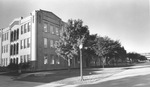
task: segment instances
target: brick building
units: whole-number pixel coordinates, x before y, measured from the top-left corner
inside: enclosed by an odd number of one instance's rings
[[[57,16],[53,13],[48,11],[40,10],[36,10],[32,12],[31,12],[29,16],[24,18],[22,17],[15,19],[10,24],[8,28],[1,29],[0,34],[1,32],[0,40],[1,50],[2,50],[0,54],[1,57],[0,62],[1,66],[5,66],[9,65],[10,62],[13,63],[29,62],[30,60],[31,64],[31,68],[35,70],[46,70],[59,69],[63,69],[67,68],[67,61],[62,58],[58,57],[54,50],[56,50],[55,45],[58,41],[61,35],[63,30],[65,27],[65,23]],[[78,67],[78,63],[74,60],[72,60],[71,68],[72,67],[73,68]]]

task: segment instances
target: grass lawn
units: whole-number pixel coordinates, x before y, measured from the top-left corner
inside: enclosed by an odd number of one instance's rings
[[[70,71],[66,70],[52,71],[40,72],[36,72],[29,75],[25,77],[19,79],[15,79],[15,80],[20,81],[38,82],[43,83],[49,83],[54,82],[64,84],[82,84],[92,82],[99,80],[103,78],[105,78],[112,75],[113,74],[121,71],[121,69],[109,68],[101,69],[103,68],[91,68],[89,69],[84,69],[83,72],[84,80],[82,83],[80,80],[80,73],[79,69],[71,69]],[[44,74],[45,73],[47,74]]]
[[[41,74],[35,74],[37,73],[33,74],[32,74],[26,77],[19,79],[16,80],[22,81],[37,82],[47,83],[61,80],[68,78],[80,76],[80,72],[79,69],[71,69],[70,71],[66,70],[54,71],[47,71],[48,74],[43,75]],[[94,74],[98,74],[93,72],[96,71],[100,71],[100,69],[94,70],[88,69],[90,70],[83,70],[83,75],[86,76],[92,74],[90,73]]]

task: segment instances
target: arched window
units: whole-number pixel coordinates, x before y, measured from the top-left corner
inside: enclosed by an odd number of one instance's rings
[[[19,29],[17,29],[17,39],[19,39]]]
[[[14,53],[14,47],[15,46],[11,45],[12,47],[11,51],[11,55],[15,54]]]
[[[11,40],[12,42],[13,40],[13,36],[14,38],[13,32],[12,30],[11,34],[11,38],[10,36]]]
[[[15,58],[13,58],[13,63],[16,64]]]
[[[14,43],[13,52],[14,54],[13,55],[17,54],[16,53],[16,48],[15,50],[16,46]]]
[[[14,30],[14,42],[16,39],[16,30]]]
[[[19,46],[19,44],[17,42],[16,51],[17,51],[16,54],[18,54]]]
[[[10,58],[10,64],[14,63],[13,62],[12,58],[11,60]]]
[[[16,59],[16,64],[18,64],[18,56]]]
[[[12,55],[12,44],[10,47],[10,55]]]

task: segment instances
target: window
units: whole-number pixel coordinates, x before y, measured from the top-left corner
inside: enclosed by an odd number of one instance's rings
[[[15,53],[16,55],[18,50],[17,49],[17,44],[15,44]]]
[[[47,48],[47,38],[44,38],[44,48]]]
[[[54,56],[54,55],[49,56],[51,57],[51,61],[50,64],[54,64],[55,63]]]
[[[28,47],[27,46],[27,41],[28,40],[24,39],[24,48]]]
[[[53,26],[51,24],[50,27],[50,33],[54,34]]]
[[[21,40],[21,49],[25,48],[24,47],[24,40]]]
[[[27,48],[31,47],[30,46],[30,38],[27,38]]]
[[[12,41],[12,32],[10,32],[10,41]]]
[[[33,24],[34,22],[34,16],[32,17],[33,19]]]
[[[24,56],[22,54],[22,63],[24,63]]]
[[[17,29],[17,39],[19,39],[19,29]]]
[[[46,53],[44,56],[44,64],[48,64],[48,60],[47,55]]]
[[[57,48],[58,42],[59,41],[55,41],[55,48]]]
[[[3,45],[2,47],[2,54],[3,52]]]
[[[12,56],[14,53],[14,45],[12,45],[12,51],[11,49],[12,52]]]
[[[8,46],[6,44],[6,51],[5,51],[7,54],[7,50]]]
[[[4,67],[5,65],[5,57],[4,59]]]
[[[10,47],[10,55],[12,55],[12,44]]]
[[[21,34],[23,34],[23,24],[21,27]]]
[[[28,23],[28,33],[30,31],[31,27],[31,23],[29,21]]]
[[[14,42],[16,39],[16,29],[14,32]]]
[[[44,32],[47,32],[48,24],[46,23],[44,23]]]
[[[24,32],[25,34],[27,29],[26,28],[26,24],[24,24]]]
[[[7,51],[7,47],[6,49],[7,45],[5,45],[5,54]]]
[[[56,26],[55,31],[56,29],[56,35],[59,35],[59,30]]]
[[[52,34],[55,34],[56,32],[55,28],[56,30],[55,26],[53,26],[53,30]]]
[[[10,59],[10,64],[12,64],[12,59]]]
[[[6,39],[6,32],[4,35],[4,42]]]
[[[30,58],[30,54],[28,54],[27,57],[27,61],[28,63],[31,59]]]
[[[16,64],[18,64],[18,56],[16,59]]]
[[[26,55],[24,55],[24,63],[28,62],[27,61]]]
[[[17,50],[16,54],[18,54],[19,46],[18,42],[17,44]]]
[[[7,37],[6,39],[8,40],[8,31],[7,34],[6,38]]]
[[[24,48],[22,46],[22,39],[20,42],[20,49]]]
[[[20,58],[20,63],[23,63],[23,60],[21,55]]]
[[[5,44],[3,48],[4,48],[4,51],[3,51],[5,54]]]
[[[8,63],[7,64],[8,59],[6,57],[6,67]]]
[[[15,55],[16,51],[16,45],[14,43],[13,51],[13,55]]]
[[[56,64],[60,64],[60,57],[58,56],[56,56]]]
[[[53,47],[53,40],[50,40],[50,47]]]
[[[25,26],[26,32],[28,32],[28,23],[26,23]]]
[[[6,53],[6,45],[4,45],[4,53]]]
[[[3,37],[4,37],[2,33],[2,40],[3,42]]]

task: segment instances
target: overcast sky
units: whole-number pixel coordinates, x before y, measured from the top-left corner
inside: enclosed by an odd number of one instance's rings
[[[37,9],[41,9],[53,12],[55,14],[60,17],[63,21],[66,21],[71,18],[72,19],[82,19],[84,23],[84,25],[88,25],[89,27],[90,32],[93,34],[97,33],[99,35],[103,36],[107,36],[115,40],[120,40],[120,41],[123,47],[124,46],[128,53],[129,52],[137,52],[139,53],[150,52],[150,24],[149,3],[150,5],[149,0],[0,0],[0,28],[6,27],[11,23],[14,18],[17,18],[22,16],[24,17],[29,16],[29,13]]]

